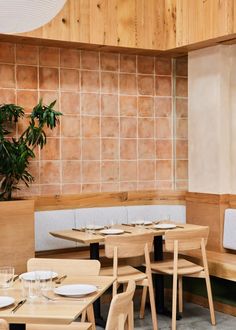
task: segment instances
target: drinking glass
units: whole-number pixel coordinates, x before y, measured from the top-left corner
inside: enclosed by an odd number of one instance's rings
[[[0,267],[0,287],[3,288],[8,288],[12,286],[14,275],[14,267],[8,266],[3,266],[5,267]]]
[[[94,230],[95,226],[95,223],[93,219],[91,220],[89,220],[86,224],[85,231],[89,234],[93,234],[95,229]]]
[[[40,294],[43,296],[48,294],[48,292],[52,291],[54,286],[53,283],[53,272],[51,271],[44,271],[44,276],[42,277],[41,278],[39,273],[39,286]]]
[[[35,278],[33,279],[27,279],[21,278],[22,290],[22,294],[24,299],[25,298],[29,300],[34,300],[39,297],[40,297],[40,283],[39,278],[36,272],[35,273]]]

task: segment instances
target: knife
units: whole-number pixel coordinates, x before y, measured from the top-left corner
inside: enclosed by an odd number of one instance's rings
[[[11,310],[11,313],[15,313],[27,300],[25,299],[20,301],[19,301],[15,307]]]

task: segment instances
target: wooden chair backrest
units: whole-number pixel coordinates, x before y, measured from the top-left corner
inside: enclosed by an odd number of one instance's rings
[[[174,242],[177,241],[178,243],[178,251],[185,251],[189,250],[200,249],[201,247],[202,240],[204,240],[205,245],[206,245],[209,233],[209,227],[204,227],[202,228],[197,229],[182,231],[174,231],[170,230],[165,233],[165,243],[166,251],[170,251],[173,252],[174,250]]]
[[[0,320],[0,330],[8,330],[9,329],[9,325],[8,324],[5,320],[1,319]]]
[[[99,275],[101,265],[98,260],[87,260],[65,259],[60,259],[40,258],[33,258],[28,260],[27,265],[27,271],[46,270],[50,270],[56,272],[60,275],[62,274],[66,274],[71,276],[75,276],[94,275],[94,276]]]
[[[143,234],[139,234],[130,236],[128,235],[125,236],[121,235],[107,236],[105,239],[105,256],[108,258],[113,258],[114,256],[114,251],[116,248],[117,252],[117,257],[120,258],[125,258],[143,256],[145,250],[145,246],[147,246],[149,252],[150,251],[151,251],[153,243],[153,234],[151,233],[147,233]]]
[[[136,285],[134,281],[129,281],[128,284],[127,290],[123,293],[118,294],[114,296],[111,302],[106,325],[106,330],[121,330],[125,329],[125,322],[128,314],[133,305],[132,304],[133,297],[135,290]]]

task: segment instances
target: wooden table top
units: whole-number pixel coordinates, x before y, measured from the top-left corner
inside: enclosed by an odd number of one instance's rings
[[[114,282],[115,278],[111,276],[85,276],[71,277],[69,276],[62,282],[60,286],[67,284],[92,284],[98,286],[98,291],[93,294],[84,297],[77,300],[66,300],[66,297],[61,297],[51,292],[49,296],[57,299],[54,301],[50,301],[43,297],[37,298],[33,301],[28,301],[18,309],[15,313],[11,313],[11,311],[14,307],[13,305],[0,309],[0,318],[4,318],[10,323],[24,323],[22,324],[30,323],[53,324],[69,324],[77,318],[85,309],[105,292]],[[16,303],[22,300],[22,295],[21,284],[19,280],[17,280],[10,289],[0,289],[0,296],[10,296],[16,299]]]
[[[105,236],[101,234],[99,234],[99,230],[97,230],[93,233],[89,233],[82,231],[77,231],[70,229],[72,230],[66,230],[60,231],[50,232],[51,235],[55,237],[68,240],[82,243],[87,244],[104,242]],[[122,229],[127,232],[121,235],[132,235],[144,233],[151,232],[156,236],[163,236],[168,229],[162,230],[164,229],[152,229],[152,226],[134,226],[120,225],[116,225],[111,228],[117,228]],[[170,229],[173,230],[184,231],[198,229],[204,226],[202,226],[191,224],[177,224],[177,227],[174,229]]]

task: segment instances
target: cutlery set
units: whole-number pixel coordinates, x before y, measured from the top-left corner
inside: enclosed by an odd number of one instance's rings
[[[16,305],[11,311],[11,313],[14,313],[28,300],[24,299],[20,301],[19,301]]]

